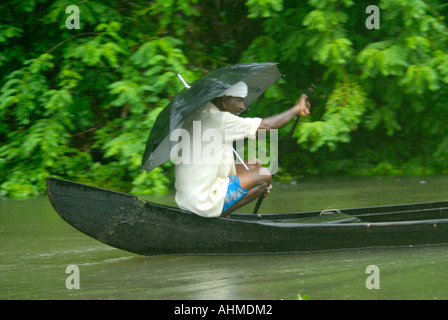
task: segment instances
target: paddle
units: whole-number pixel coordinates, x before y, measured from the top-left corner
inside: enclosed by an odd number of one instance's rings
[[[276,160],[276,162],[272,170],[276,170],[276,169],[282,158],[289,142],[295,129],[296,128],[300,118],[299,116],[296,116],[296,118],[293,126],[289,132],[287,137],[283,144],[282,148]],[[263,201],[264,197],[264,193],[259,196],[259,197],[256,204],[254,209],[253,214],[257,214],[260,207]],[[316,88],[315,84],[311,84],[308,88],[309,96],[310,97],[313,93]],[[275,174],[271,174],[272,176]],[[268,190],[269,186],[267,189]]]

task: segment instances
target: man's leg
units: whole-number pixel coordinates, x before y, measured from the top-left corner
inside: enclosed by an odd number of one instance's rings
[[[258,164],[248,170],[244,169],[244,171],[240,169],[239,171],[237,167],[237,169],[239,181],[242,188],[248,190],[248,191],[242,198],[229,208],[221,214],[221,217],[226,217],[232,212],[240,208],[254,200],[258,198],[262,194],[267,192],[266,188],[270,187],[271,179],[271,175],[268,169],[260,165],[258,160]]]
[[[258,168],[262,167],[260,160],[256,158],[249,158],[251,159],[247,159],[244,161],[249,170]],[[236,168],[237,174],[243,173],[243,172],[247,171],[246,167],[242,164],[236,164]]]

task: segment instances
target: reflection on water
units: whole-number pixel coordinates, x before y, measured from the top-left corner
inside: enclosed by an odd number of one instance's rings
[[[36,199],[23,201],[11,200],[0,200],[0,299],[294,299],[298,293],[311,295],[311,299],[448,299],[448,279],[445,274],[448,267],[448,246],[358,250],[279,255],[229,256],[170,256],[148,257],[139,256],[107,246],[80,233],[61,220],[53,210],[45,196]],[[262,203],[261,212],[281,212],[324,209],[328,207],[341,208],[426,201],[447,200],[448,176],[427,178],[375,178],[303,179],[294,184],[276,185],[270,196]],[[69,290],[65,287],[66,267],[71,264],[78,265],[80,272],[80,290]],[[365,269],[370,265],[376,265],[380,272],[380,289],[367,290],[365,283],[368,276]],[[144,197],[158,203],[173,204],[172,195],[158,197]]]

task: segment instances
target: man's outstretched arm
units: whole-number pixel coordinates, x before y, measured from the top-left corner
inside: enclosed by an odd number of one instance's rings
[[[310,112],[309,110],[310,104],[307,99],[308,98],[306,94],[302,94],[300,98],[293,107],[279,114],[274,115],[263,119],[258,129],[264,129],[268,131],[272,129],[278,129],[282,127],[287,124],[290,120],[296,116],[306,117]]]

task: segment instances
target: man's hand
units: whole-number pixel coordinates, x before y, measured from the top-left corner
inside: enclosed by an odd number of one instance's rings
[[[302,117],[308,116],[310,112],[309,110],[310,104],[307,99],[308,99],[307,94],[302,94],[300,98],[293,107],[279,114],[273,115],[263,119],[259,126],[258,130],[263,129],[268,131],[272,129],[278,129],[282,127],[288,123],[292,119],[298,115]]]
[[[271,184],[270,184],[268,188],[266,188],[266,190],[264,194],[264,198],[266,198],[269,194],[271,191],[273,187]]]
[[[298,115],[301,117],[305,117],[309,115],[310,113],[309,109],[311,105],[309,101],[307,100],[308,98],[306,94],[302,94],[299,100],[297,100],[296,104],[294,107],[297,112],[297,116]]]

